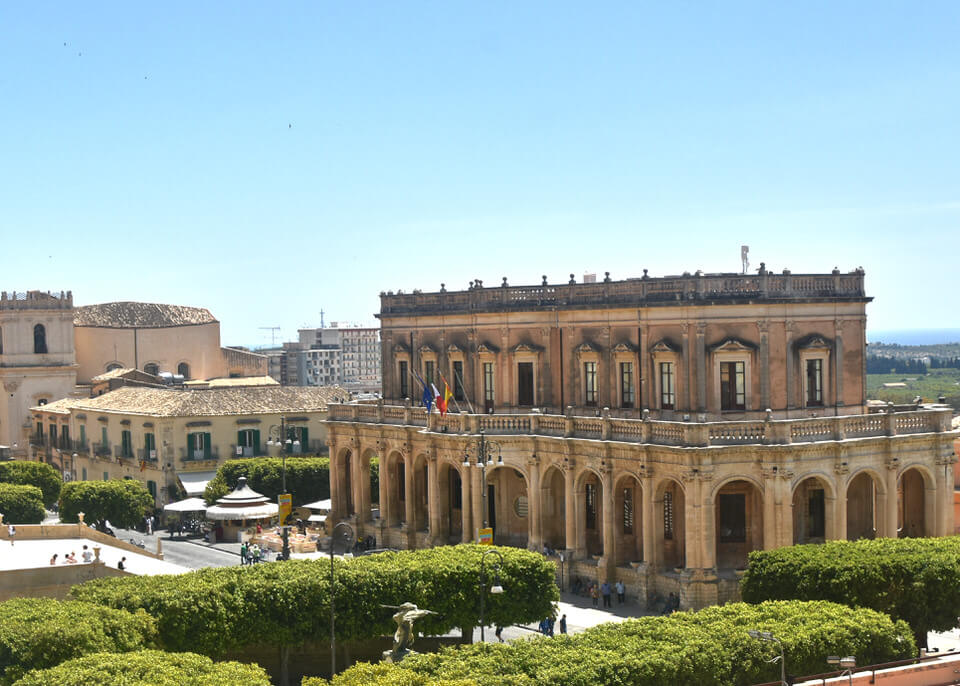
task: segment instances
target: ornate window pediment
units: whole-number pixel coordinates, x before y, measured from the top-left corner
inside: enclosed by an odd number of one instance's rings
[[[451,343],[447,348],[448,354],[460,354],[462,355],[464,351],[455,343]]]
[[[578,355],[582,355],[588,353],[599,353],[600,349],[592,343],[585,341],[574,348],[574,352]]]
[[[661,339],[651,346],[650,351],[654,353],[679,353],[682,348],[668,338]]]
[[[419,355],[436,355],[437,351],[432,345],[428,344],[423,344],[419,349]]]
[[[477,347],[477,354],[495,354],[499,353],[499,348],[490,343],[485,342],[481,342]]]
[[[830,350],[833,346],[833,341],[818,334],[811,334],[799,340],[795,345],[796,348],[806,350],[815,349]]]
[[[634,353],[637,351],[637,347],[632,344],[628,342],[619,342],[613,349],[613,353]]]
[[[756,350],[757,346],[753,344],[737,338],[730,337],[708,347],[710,352],[752,352]]]
[[[410,351],[409,347],[405,344],[399,342],[394,344],[393,351],[394,355],[401,354],[405,354],[409,355]]]
[[[524,353],[531,353],[536,354],[542,351],[543,347],[527,343],[518,343],[510,349],[511,354]]]

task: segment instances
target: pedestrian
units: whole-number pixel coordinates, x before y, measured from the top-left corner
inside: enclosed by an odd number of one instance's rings
[[[254,544],[252,549],[253,559],[254,564],[259,563],[261,558],[261,550],[259,544]]]
[[[147,519],[147,534],[151,536],[153,532],[154,518],[151,514]]]
[[[598,607],[599,591],[595,583],[590,583],[589,594],[592,600],[593,607]]]
[[[497,625],[495,629],[495,635],[501,644],[505,641],[502,637],[502,633],[503,627],[499,625]]]
[[[125,570],[125,560],[126,560],[125,556],[123,557],[122,557],[117,566],[118,570],[123,571]]]
[[[554,634],[555,619],[552,616],[547,618],[546,623],[547,621],[547,635],[553,638]]]
[[[245,541],[241,543],[240,550],[241,566],[244,566],[246,564],[246,560],[248,547],[248,543]]]
[[[50,560],[50,565],[55,565],[57,561],[58,554],[54,553]]]
[[[93,558],[93,553],[89,550],[87,545],[83,545],[82,550],[81,556],[84,563],[88,563],[92,562]]]
[[[619,605],[625,603],[625,586],[621,580],[617,580],[615,587],[616,591]]]
[[[13,524],[9,524],[8,529],[8,536],[12,547],[14,544],[14,540],[16,533],[16,529]]]
[[[559,621],[559,630],[561,634],[567,634],[567,621],[566,614],[563,614]]]
[[[612,607],[612,588],[608,581],[604,581],[602,585],[600,590],[603,597],[603,607],[605,608]]]

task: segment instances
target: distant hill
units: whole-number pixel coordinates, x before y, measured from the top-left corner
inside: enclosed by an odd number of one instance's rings
[[[941,329],[916,329],[894,330],[878,330],[868,329],[867,338],[871,346],[879,343],[918,346],[931,345],[955,342],[960,342],[960,328],[943,328]]]

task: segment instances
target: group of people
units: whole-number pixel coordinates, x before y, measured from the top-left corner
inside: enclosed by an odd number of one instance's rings
[[[258,543],[250,544],[245,541],[241,545],[240,549],[241,565],[249,565],[258,563],[267,559],[267,551],[262,549]]]
[[[552,616],[544,618],[539,625],[539,629],[540,633],[551,637],[555,635],[555,628],[558,624],[559,634],[567,634],[567,621],[566,614],[562,614],[558,623]]]
[[[608,580],[599,585],[593,582],[586,586],[580,577],[575,577],[571,590],[576,596],[585,593],[591,598],[593,606],[598,608],[600,599],[602,598],[604,608],[612,608],[612,595],[615,589],[619,605],[626,603],[625,596],[626,588],[622,581],[618,580],[612,586]]]
[[[83,545],[80,561],[78,560],[74,551],[72,551],[64,556],[62,564],[75,564],[80,562],[87,563],[93,562],[94,556],[93,552],[89,549],[87,545]],[[58,564],[58,554],[54,553],[50,560],[49,564],[52,566]]]

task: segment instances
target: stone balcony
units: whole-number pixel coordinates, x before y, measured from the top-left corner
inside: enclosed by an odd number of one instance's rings
[[[71,291],[57,293],[36,291],[18,292],[12,292],[2,291],[0,295],[0,310],[73,310],[73,300]]]
[[[946,432],[951,431],[951,412],[948,408],[799,419],[739,421],[686,422],[651,420],[646,410],[642,419],[611,418],[606,410],[599,417],[541,414],[448,414],[443,418],[435,410],[428,414],[423,407],[378,404],[331,404],[328,408],[328,421],[422,427],[428,431],[450,434],[476,434],[482,431],[489,435],[525,435],[600,440],[639,444],[690,447],[704,447],[742,445],[781,445],[838,441],[849,439]]]

